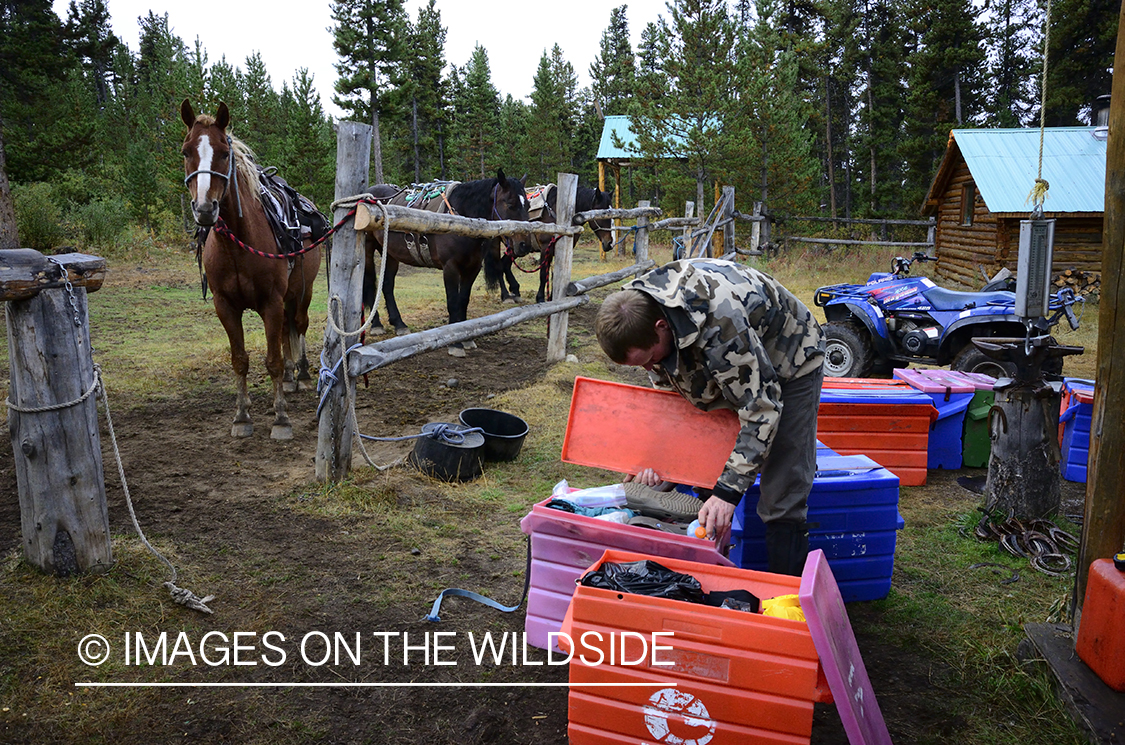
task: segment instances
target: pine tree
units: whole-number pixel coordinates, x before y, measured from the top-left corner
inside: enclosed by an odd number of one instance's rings
[[[610,25],[601,33],[600,52],[588,70],[592,81],[593,98],[601,107],[604,116],[626,114],[629,100],[634,94],[636,72],[634,57],[630,42],[628,21],[626,16],[627,6],[623,5],[611,10]]]
[[[243,80],[245,104],[242,110],[232,110],[233,120],[240,137],[252,147],[261,167],[276,166],[281,162],[283,145],[281,131],[280,102],[260,53],[254,52],[246,60],[246,71]]]
[[[408,139],[400,138],[400,152],[413,182],[421,182],[437,175],[440,170],[439,139],[444,117],[442,71],[445,65],[444,52],[446,29],[441,23],[441,15],[433,0],[419,9],[417,22],[411,25],[408,32],[410,53],[406,60],[401,100],[407,125],[400,130],[408,135]]]
[[[572,141],[577,122],[576,88],[577,79],[572,65],[564,59],[561,48],[556,43],[549,56],[546,52],[542,55],[534,80],[534,88],[531,96],[530,127],[533,137],[530,147],[532,179],[543,183],[553,182],[560,171],[569,172],[574,167]]]
[[[454,154],[453,177],[464,180],[486,178],[496,165],[497,142],[496,137],[499,115],[499,96],[492,83],[487,51],[478,44],[461,74],[459,97],[455,98],[457,142],[450,152]]]
[[[858,0],[856,45],[848,49],[844,64],[858,70],[859,75],[854,84],[857,88],[851,175],[860,191],[853,196],[853,205],[856,211],[869,217],[896,215],[903,209],[901,187],[904,176],[904,165],[898,151],[904,128],[903,102],[906,96],[904,80],[905,41],[902,30],[903,22],[898,5],[890,0]]]
[[[108,102],[109,92],[109,76],[112,72],[111,66],[115,47],[120,43],[112,31],[110,24],[110,16],[105,0],[83,0],[79,3],[74,0],[70,0],[66,32],[67,41],[93,82],[99,107],[103,106]]]
[[[58,107],[63,91],[59,85],[76,62],[65,46],[65,29],[51,8],[51,0],[0,0],[0,122],[6,146],[6,164],[11,180],[18,183],[50,179],[66,161],[65,127],[68,123],[60,114]]]
[[[909,56],[908,93],[906,104],[905,131],[900,150],[906,165],[902,204],[907,211],[919,210],[946,149],[950,130],[983,119],[985,97],[983,31],[977,22],[978,11],[970,0],[921,0],[911,11],[912,52]]]
[[[1038,30],[1042,24],[1040,11],[1035,0],[999,0],[992,5],[988,39],[992,62],[990,66],[991,92],[988,103],[988,122],[994,126],[1008,128],[1025,126],[1030,123],[1032,112],[1037,108],[1036,93],[1041,66],[1036,67],[1036,60],[1041,58],[1042,38]]]
[[[703,212],[707,188],[716,174],[729,144],[725,127],[734,101],[733,88],[734,70],[732,50],[735,38],[735,27],[728,14],[725,0],[676,0],[668,5],[672,21],[660,28],[655,28],[648,41],[642,40],[642,64],[638,72],[637,95],[634,101],[632,124],[641,151],[650,163],[669,154],[678,156],[672,163],[695,182],[696,210]],[[650,88],[657,93],[661,74],[667,79],[668,93],[660,100],[645,96],[645,89]]]
[[[1072,126],[1079,123],[1092,124],[1093,110],[1098,96],[1110,94],[1119,13],[1121,6],[1120,0],[1055,0],[1051,7],[1051,25],[1047,65],[1046,126]]]
[[[334,196],[334,179],[335,149],[332,131],[315,88],[313,77],[306,68],[299,68],[292,79],[292,88],[284,84],[281,98],[282,118],[286,131],[284,136],[285,150],[284,160],[281,164],[286,181],[301,193],[313,200],[322,211],[326,211]]]
[[[374,129],[372,153],[375,184],[384,182],[381,123],[388,93],[398,84],[408,21],[401,0],[333,0],[331,7],[334,39],[333,46],[340,60],[335,66],[340,76],[335,84],[334,102],[360,120],[369,119]]]
[[[498,135],[498,155],[500,163],[506,172],[513,175],[528,174],[528,185],[538,183],[539,177],[533,173],[537,142],[535,131],[531,125],[531,112],[529,107],[522,101],[508,94],[500,105]]]
[[[815,207],[818,166],[812,150],[812,138],[807,128],[811,110],[802,95],[797,52],[787,44],[779,0],[757,0],[755,6],[757,23],[741,32],[738,47],[737,87],[740,92],[737,104],[732,107],[727,127],[732,135],[727,157],[719,172],[725,183],[734,184],[737,193],[761,201],[768,211],[785,214],[804,213]]]

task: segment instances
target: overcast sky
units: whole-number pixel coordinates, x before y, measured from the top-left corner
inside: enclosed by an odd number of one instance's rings
[[[608,25],[612,8],[625,3],[634,51],[646,24],[667,13],[664,0],[575,0],[541,3],[500,0],[436,0],[447,32],[445,55],[447,63],[465,65],[478,42],[488,51],[493,83],[501,93],[524,99],[532,92],[534,74],[543,51],[558,43],[578,74],[580,87],[589,85],[588,68],[598,54],[601,34]],[[158,15],[168,14],[171,30],[191,48],[197,35],[213,64],[225,55],[229,63],[244,69],[247,55],[259,51],[276,89],[280,90],[283,81],[291,81],[298,67],[307,67],[312,74],[326,111],[335,116],[340,112],[331,102],[332,86],[336,78],[329,2],[280,3],[275,0],[235,0],[210,4],[146,0],[107,0],[115,34],[135,53],[138,49],[139,27],[137,19],[151,11]],[[54,11],[65,21],[70,0],[54,0]],[[413,21],[425,0],[407,0],[406,7]],[[558,7],[567,12],[559,18],[550,15]]]

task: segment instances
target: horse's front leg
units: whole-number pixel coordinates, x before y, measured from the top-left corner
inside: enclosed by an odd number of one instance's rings
[[[502,275],[500,283],[501,293],[501,301],[506,302],[517,303],[520,299],[520,287],[512,270],[514,259],[507,255],[504,255],[501,260],[502,270]]]
[[[443,268],[443,276],[446,293],[449,324],[457,323],[467,319],[467,306],[475,274],[466,281],[461,274],[461,268],[451,262],[447,262]],[[447,348],[450,355],[457,357],[466,357],[466,349],[476,348],[476,342],[470,341],[453,343]]]
[[[548,282],[551,269],[551,259],[548,255],[545,259],[541,260],[539,272],[540,278],[539,288],[536,297],[536,303],[544,303],[546,288]]]
[[[231,431],[231,436],[242,438],[251,436],[254,430],[249,412],[250,401],[247,380],[249,356],[245,349],[242,321],[242,312],[232,307],[217,295],[213,295],[213,301],[216,313],[228,336],[231,358],[231,365],[236,377],[236,414]]]
[[[292,439],[293,435],[291,423],[287,413],[287,406],[284,393],[284,381],[286,362],[283,352],[285,331],[283,303],[279,299],[272,303],[261,313],[267,342],[266,367],[273,383],[274,408],[275,416],[271,431],[271,439],[286,440]]]

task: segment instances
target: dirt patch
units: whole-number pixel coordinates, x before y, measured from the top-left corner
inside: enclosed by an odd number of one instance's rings
[[[432,598],[443,587],[465,586],[509,603],[519,597],[525,558],[522,553],[497,555],[487,530],[456,535],[455,562],[412,544],[407,537],[372,529],[370,518],[318,516],[297,508],[293,492],[309,488],[316,450],[315,393],[290,397],[295,439],[286,443],[269,440],[268,383],[258,379],[253,389],[256,430],[250,439],[232,440],[233,386],[225,380],[194,396],[115,408],[114,423],[137,513],[151,540],[171,551],[170,559],[193,566],[192,589],[217,591],[217,617],[199,618],[170,607],[171,629],[279,631],[292,641],[316,629],[349,641],[361,633],[366,651],[377,650],[375,633],[407,634],[416,645],[428,631],[522,633],[523,613],[503,614],[466,601],[449,600],[442,625],[421,620],[427,605],[385,595],[386,577],[406,573],[421,597]],[[1,742],[104,741],[129,745],[185,738],[208,742],[441,743],[566,743],[567,693],[566,687],[514,687],[227,689],[148,690],[137,707],[111,707],[112,692],[101,695],[106,715],[93,732],[74,733],[61,719],[0,719]],[[364,433],[389,436],[416,432],[427,421],[455,421],[460,409],[487,403],[492,394],[529,385],[545,374],[545,340],[510,330],[486,337],[468,358],[453,361],[443,350],[424,354],[371,374],[360,390],[359,422]],[[916,648],[893,646],[865,629],[878,612],[869,603],[848,606],[869,674],[893,736],[900,742],[953,739],[959,728],[951,672]],[[314,666],[289,663],[283,666],[192,668],[165,676],[172,681],[289,681],[307,683],[565,683],[566,666],[495,664],[482,674],[462,636],[448,658],[450,665],[401,664],[401,637],[388,637],[389,665],[378,655],[365,654],[363,666]],[[443,500],[454,522],[460,508],[439,486],[410,472],[397,470],[380,479],[379,494],[393,510]],[[0,448],[0,554],[19,549],[19,507],[10,448]],[[111,525],[124,534],[129,523],[104,429]],[[812,743],[847,743],[834,707],[817,705]],[[571,314],[572,333],[591,336],[593,310],[585,307]],[[940,501],[959,486],[946,477],[926,488],[926,496]],[[410,445],[372,447],[374,457],[391,460]],[[512,532],[516,514],[495,515],[496,529]],[[22,669],[15,685],[36,685],[36,670]],[[528,650],[529,661],[545,662],[544,652]],[[129,670],[130,679],[149,680],[145,670]],[[628,381],[643,383],[643,374],[630,370]]]

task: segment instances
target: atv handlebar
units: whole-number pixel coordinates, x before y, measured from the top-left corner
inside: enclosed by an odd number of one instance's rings
[[[938,258],[932,257],[921,251],[917,251],[909,258],[899,256],[892,259],[892,272],[895,277],[905,277],[909,275],[911,264],[916,261],[924,262],[931,261],[936,262]]]

